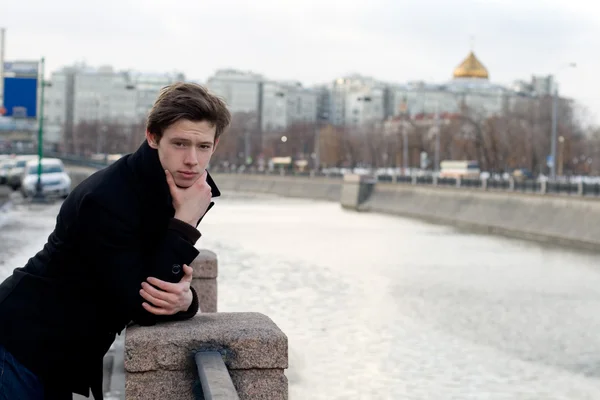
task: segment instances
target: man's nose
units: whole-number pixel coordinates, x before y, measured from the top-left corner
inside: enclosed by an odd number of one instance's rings
[[[198,163],[196,152],[194,148],[191,148],[186,154],[184,161],[185,164],[188,165],[197,165]]]

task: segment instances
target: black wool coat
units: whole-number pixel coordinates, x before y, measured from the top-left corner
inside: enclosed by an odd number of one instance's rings
[[[168,185],[156,151],[144,142],[135,153],[127,155],[108,167],[95,173],[76,187],[62,205],[54,229],[42,250],[30,259],[24,267],[16,269],[0,286],[0,341],[15,358],[37,375],[45,386],[86,395],[91,391],[96,399],[101,399],[103,357],[118,334],[131,322],[147,325],[173,320],[190,318],[198,312],[198,297],[194,291],[191,309],[172,316],[157,316],[145,311],[141,304],[144,300],[139,293],[143,281],[150,276],[177,283],[183,275],[183,264],[189,265],[199,253],[194,244],[201,235],[195,228],[174,218],[174,211]],[[206,181],[211,185],[213,198],[221,194],[209,175]]]

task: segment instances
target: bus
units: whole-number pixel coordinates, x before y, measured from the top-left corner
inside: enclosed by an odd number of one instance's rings
[[[456,178],[460,177],[462,179],[479,179],[480,175],[480,170],[478,162],[473,160],[460,161],[458,160],[445,160],[440,163],[440,178]]]

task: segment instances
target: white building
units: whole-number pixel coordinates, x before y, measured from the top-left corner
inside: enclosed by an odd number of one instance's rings
[[[84,122],[117,124],[125,126],[143,123],[162,87],[185,79],[182,74],[151,74],[114,70],[109,66],[94,68],[83,65],[76,65],[53,72],[47,85],[45,96],[45,143],[50,146],[62,144],[67,139],[72,141],[77,132],[77,125]]]
[[[278,83],[274,82],[267,82],[262,85],[262,100],[261,129],[265,132],[271,132],[285,129],[288,124],[288,95],[287,90]]]
[[[300,82],[281,83],[287,92],[287,114],[288,124],[292,124],[297,122],[310,123],[314,123],[317,118],[317,106],[318,92],[314,89],[308,88],[304,88]]]
[[[350,93],[346,96],[345,115],[345,124],[349,126],[359,126],[371,123],[384,121],[385,117],[385,92],[384,88],[378,87],[373,88],[369,88],[356,92]]]
[[[488,71],[471,51],[467,57],[454,71],[452,80],[441,83],[413,82],[403,85],[396,85],[390,86],[390,96],[392,104],[390,116],[397,116],[405,113],[411,116],[431,116],[437,113],[442,114],[459,114],[463,106],[467,107],[471,112],[483,116],[489,116],[502,113],[510,103],[508,99],[513,96],[520,96],[515,90],[488,81]]]
[[[136,115],[139,120],[145,120],[149,112],[157,98],[161,90],[165,87],[172,84],[185,81],[185,77],[183,74],[175,72],[175,73],[152,74],[148,73],[132,72],[130,76],[131,81],[135,87],[136,97]]]
[[[232,114],[239,113],[255,113],[260,116],[260,126],[263,131],[272,131],[285,129],[290,125],[296,122],[315,122],[317,112],[317,91],[312,89],[304,88],[299,82],[273,81],[268,80],[259,74],[230,69],[217,70],[207,81],[206,85],[210,91],[223,98]]]
[[[480,118],[502,113],[507,110],[521,107],[528,102],[549,94],[554,84],[551,77],[532,77],[530,82],[516,81],[510,88],[490,82],[488,71],[471,51],[466,58],[454,70],[452,79],[443,83],[411,82],[404,84],[390,84],[360,75],[350,75],[335,80],[328,84],[308,89],[295,81],[269,81],[259,74],[231,69],[220,69],[205,82],[208,89],[224,99],[232,113],[251,113],[255,115],[258,127],[265,132],[283,130],[298,122],[356,126],[384,121],[402,115],[415,119],[432,120],[434,115],[455,116],[466,108]],[[67,137],[73,138],[75,127],[83,121],[108,121],[121,124],[138,124],[143,122],[163,86],[185,80],[182,74],[148,74],[114,71],[110,66],[95,69],[80,65],[52,73],[51,86],[46,89],[45,113],[46,117],[46,142],[61,143]]]
[[[460,113],[466,108],[477,117],[485,117],[500,114],[539,96],[547,95],[553,84],[551,77],[532,77],[531,82],[516,82],[511,88],[490,82],[488,71],[471,51],[466,58],[453,70],[453,79],[440,83],[419,81],[402,84],[392,84],[378,81],[371,78],[358,75],[351,75],[337,79],[330,84],[321,87],[318,99],[318,115],[331,124],[355,126],[386,120],[404,114],[418,119],[432,119],[435,114],[444,115],[455,115]]]
[[[285,129],[295,123],[314,123],[317,119],[317,109],[318,93],[316,89],[305,88],[298,82],[265,82],[262,87],[262,116],[261,120],[262,130],[266,132]]]
[[[72,93],[72,75],[66,70],[53,73],[45,88],[44,101],[44,142],[51,146],[60,144],[63,140],[63,135],[67,118],[68,88],[71,86],[71,95]]]
[[[231,113],[243,112],[248,113],[260,113],[260,87],[264,79],[261,75],[250,72],[246,72],[230,69],[217,70],[214,75],[208,78],[206,85],[212,92],[224,99]]]
[[[380,118],[381,121],[385,118],[387,97],[386,96],[386,85],[371,78],[358,75],[352,75],[336,79],[329,87],[330,93],[330,99],[329,108],[326,112],[329,116],[329,122],[334,125],[338,126],[347,124],[351,125],[355,125],[368,122]]]
[[[74,83],[73,120],[75,125],[85,121],[108,122],[122,124],[133,124],[139,122],[137,111],[137,93],[128,73],[124,72],[116,72],[110,67],[102,67],[98,69],[84,69],[77,72]]]

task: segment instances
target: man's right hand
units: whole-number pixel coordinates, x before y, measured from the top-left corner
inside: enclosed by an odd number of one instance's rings
[[[173,201],[173,206],[175,210],[175,218],[187,223],[195,227],[197,223],[206,212],[212,199],[211,186],[206,182],[207,174],[206,169],[197,181],[187,188],[181,188],[176,185],[172,175],[168,170],[165,170],[166,178]]]

